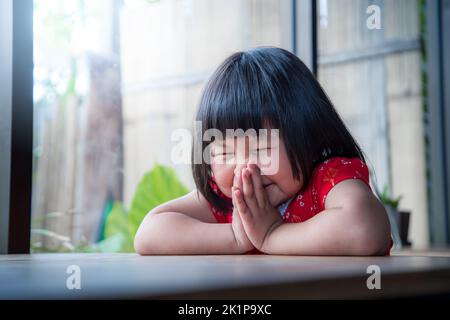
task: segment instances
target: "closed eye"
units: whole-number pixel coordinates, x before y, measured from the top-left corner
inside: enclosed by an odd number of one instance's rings
[[[231,152],[229,153],[223,153],[213,154],[214,157],[218,156],[222,156],[233,155],[235,154]]]
[[[258,148],[253,151],[254,152],[258,152],[272,149],[269,147],[265,147],[263,148]]]

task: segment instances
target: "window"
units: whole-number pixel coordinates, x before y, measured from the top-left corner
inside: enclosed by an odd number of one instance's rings
[[[34,94],[34,152],[33,185],[32,246],[35,252],[84,250],[91,244],[105,239],[105,221],[111,212],[117,213],[117,207],[128,212],[141,179],[157,163],[174,168],[181,182],[188,188],[193,188],[189,165],[174,165],[171,161],[171,132],[178,128],[190,128],[203,84],[216,66],[227,56],[236,51],[259,45],[273,45],[291,49],[289,1],[271,0],[226,1],[178,0],[79,1],[67,0],[34,0],[34,43],[35,47]]]
[[[449,163],[448,106],[449,42],[443,31],[448,29],[448,8],[443,1],[379,0],[244,0],[240,1],[210,0],[3,0],[0,5],[0,79],[1,131],[0,152],[5,155],[0,161],[0,252],[28,252],[31,211],[31,248],[33,252],[66,251],[129,251],[132,233],[148,206],[193,187],[189,166],[171,163],[171,133],[178,128],[190,129],[202,87],[216,65],[232,52],[259,45],[276,45],[295,52],[313,69],[350,129],[365,150],[369,164],[374,168],[377,187],[381,191],[386,187],[392,197],[402,196],[400,207],[411,211],[410,239],[415,247],[449,243]],[[368,29],[367,20],[375,12],[367,9],[374,6],[380,10],[381,29]],[[149,187],[156,188],[155,196],[147,199]],[[157,179],[170,182],[159,186]]]
[[[425,130],[422,91],[422,66],[423,62],[420,47],[420,13],[423,9],[417,1],[382,1],[378,2],[353,0],[321,0],[318,6],[318,76],[344,120],[361,145],[376,173],[373,177],[381,192],[385,188],[395,197],[401,196],[400,209],[411,210],[410,238],[414,239],[414,246],[423,247],[429,245],[427,204],[425,142]],[[375,3],[380,10],[380,29],[372,29],[367,26],[367,21],[374,12],[366,9]]]

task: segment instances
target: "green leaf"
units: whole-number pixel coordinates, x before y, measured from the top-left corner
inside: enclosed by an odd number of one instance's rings
[[[151,171],[144,175],[138,186],[132,202],[129,217],[130,238],[133,239],[138,228],[143,219],[150,210],[163,203],[173,199],[184,195],[188,193],[188,189],[181,183],[173,169],[160,165],[156,165]]]
[[[115,201],[111,210],[108,216],[105,225],[105,238],[118,234],[122,234],[127,237],[129,232],[128,225],[128,215],[125,208],[121,202]]]
[[[88,252],[106,253],[117,252],[121,252],[128,238],[129,237],[126,237],[122,234],[116,234],[101,241],[97,243],[84,248],[81,248],[77,251]]]
[[[105,231],[104,235],[106,240],[119,235],[122,237],[121,247],[117,249],[118,248],[113,247],[116,251],[107,251],[110,252],[134,252],[132,237],[131,239],[129,232],[128,214],[124,206],[121,202],[115,201],[113,206],[106,220],[105,225]],[[107,246],[108,250],[112,248],[111,246]]]
[[[391,198],[389,194],[389,190],[387,186],[388,185],[385,185],[381,194],[380,197],[381,202],[386,205],[391,206],[393,209],[397,210],[399,206],[400,201],[402,198],[402,196],[400,196],[396,198]]]

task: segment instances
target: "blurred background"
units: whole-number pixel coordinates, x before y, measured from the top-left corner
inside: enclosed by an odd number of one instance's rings
[[[191,129],[202,89],[208,78],[221,61],[234,52],[262,45],[278,46],[296,53],[314,72],[366,154],[372,172],[372,186],[389,210],[398,247],[426,248],[448,244],[448,234],[438,228],[448,228],[448,208],[433,215],[433,181],[430,169],[435,163],[430,154],[427,48],[427,1],[422,0],[63,0],[33,0],[34,66],[33,101],[34,105],[31,246],[32,252],[89,251],[131,251],[132,238],[141,219],[154,205],[190,191],[194,186],[189,166],[172,162],[172,131],[181,128]],[[447,189],[441,190],[439,202],[448,205]]]

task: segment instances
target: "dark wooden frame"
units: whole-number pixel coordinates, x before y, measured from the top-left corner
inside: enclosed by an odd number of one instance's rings
[[[7,253],[29,253],[31,217],[33,141],[33,0],[6,0],[11,2],[12,12],[2,12],[2,17],[12,18],[11,35],[12,39],[11,48],[2,48],[12,52],[11,115],[10,136],[5,139],[10,139],[9,208],[6,218],[0,221],[7,222],[8,228],[2,227],[3,234],[7,230]],[[427,90],[427,101],[428,167],[430,176],[429,185],[430,197],[429,202],[431,243],[438,245],[450,245],[450,130],[448,126],[450,122],[450,34],[443,31],[450,30],[450,8],[448,0],[428,0],[426,4],[427,16],[427,28],[426,41],[428,85]],[[301,57],[311,69],[317,75],[317,0],[292,0],[292,47],[294,52]]]
[[[305,64],[309,67],[313,74],[317,76],[317,0],[292,0],[292,39],[293,52],[301,58]]]
[[[30,247],[31,203],[32,192],[33,116],[33,0],[11,0],[11,12],[2,13],[12,15],[12,27],[10,31],[12,38],[11,48],[3,48],[12,52],[11,99],[10,150],[9,197],[7,253],[29,253]]]

